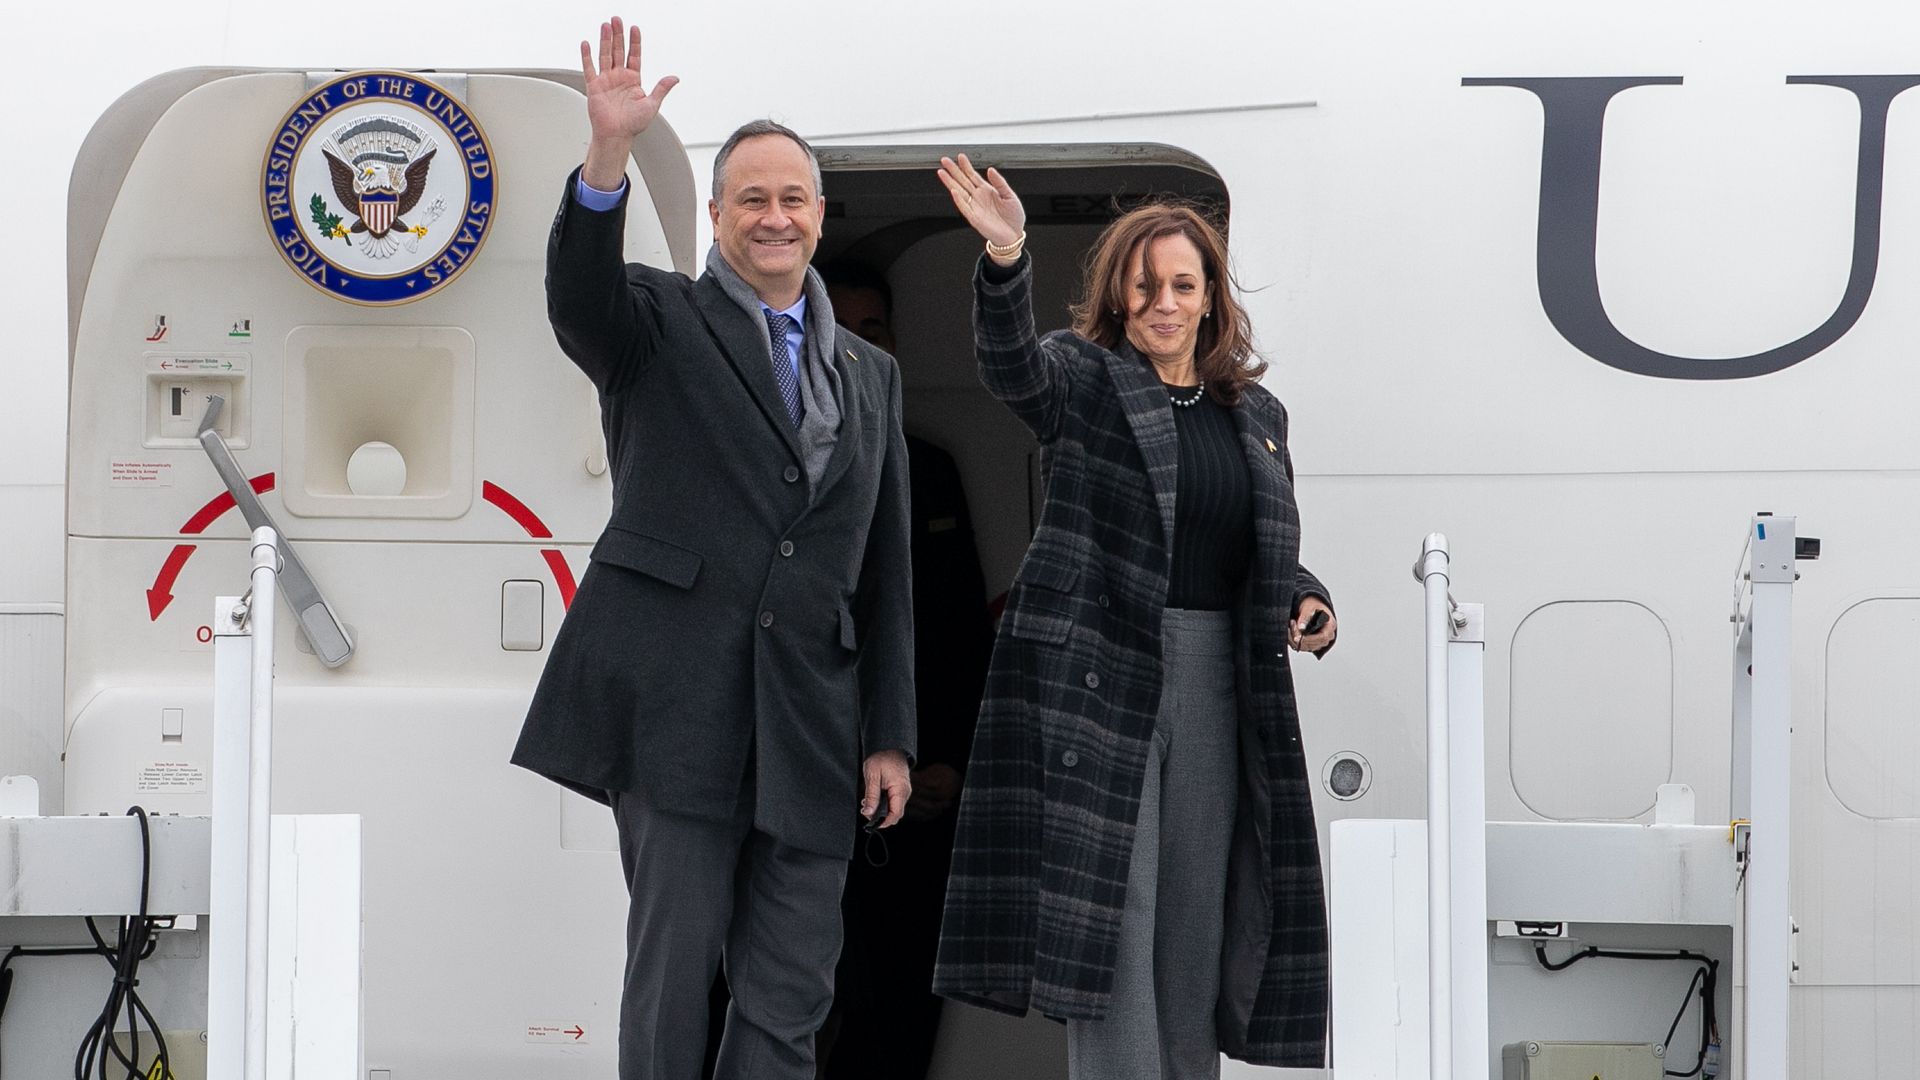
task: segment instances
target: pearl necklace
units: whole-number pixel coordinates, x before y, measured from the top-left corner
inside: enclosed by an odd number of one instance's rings
[[[1193,393],[1191,397],[1183,400],[1175,395],[1175,388],[1168,387],[1171,406],[1182,408],[1190,408],[1197,404],[1205,395],[1206,388],[1203,381],[1201,384],[1193,388]]]

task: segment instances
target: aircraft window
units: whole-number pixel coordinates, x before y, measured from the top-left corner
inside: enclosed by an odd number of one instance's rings
[[[1920,598],[1873,598],[1850,607],[1835,623],[1827,640],[1826,661],[1825,771],[1834,795],[1851,811],[1873,819],[1920,818],[1920,785],[1912,767],[1920,754],[1920,670],[1913,660],[1920,652]]]
[[[1509,763],[1514,790],[1532,811],[1555,820],[1630,820],[1651,811],[1657,787],[1671,778],[1673,727],[1673,643],[1664,623],[1649,607],[1629,601],[1580,601],[1548,603],[1526,616],[1514,634],[1511,656]]]
[[[1366,794],[1371,784],[1371,768],[1366,758],[1349,751],[1343,751],[1329,759],[1324,771],[1324,782],[1329,794],[1340,801],[1352,801]]]

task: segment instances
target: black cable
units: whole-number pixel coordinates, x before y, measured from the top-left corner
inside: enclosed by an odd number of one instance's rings
[[[1690,960],[1701,964],[1717,966],[1718,962],[1703,954],[1685,950],[1634,950],[1606,949],[1591,946],[1578,950],[1561,963],[1555,964],[1546,960],[1543,943],[1535,942],[1535,950],[1538,960],[1546,970],[1557,972],[1565,969],[1582,960],[1595,957],[1628,960]]]
[[[151,879],[151,836],[146,812],[136,805],[127,814],[138,818],[142,843],[141,879],[139,913],[135,918],[120,920],[117,945],[109,945],[90,916],[85,921],[94,945],[77,947],[44,947],[12,946],[0,960],[0,1017],[4,1017],[13,982],[12,962],[20,958],[85,956],[103,956],[114,966],[116,974],[112,991],[100,1018],[88,1032],[76,1057],[76,1079],[85,1080],[97,1059],[100,1080],[108,1080],[108,1056],[97,1053],[103,1044],[127,1069],[130,1080],[144,1080],[146,1074],[137,1066],[139,1035],[134,1023],[135,1014],[144,1019],[157,1044],[164,1077],[172,1075],[164,1041],[150,1012],[136,993],[138,964],[152,955],[158,942],[154,934],[164,921],[147,916]],[[135,1012],[127,1014],[131,1058],[113,1045],[110,1037],[120,1015],[130,1004]]]
[[[1671,1046],[1671,1041],[1689,1005],[1696,986],[1701,989],[1703,1000],[1703,1010],[1711,1009],[1710,1000],[1717,974],[1711,967],[1704,966],[1697,968],[1683,997],[1680,1009],[1671,1025],[1662,1045]],[[1704,1067],[1711,1038],[1707,1012],[1703,1012],[1701,1030],[1702,1034],[1699,1056],[1693,1069],[1683,1072],[1665,1071],[1665,1075],[1673,1077],[1690,1077],[1700,1074]]]
[[[156,1043],[161,1076],[172,1076],[167,1048],[157,1023],[137,992],[139,962],[154,951],[155,935],[161,920],[148,917],[151,876],[151,834],[146,812],[136,805],[127,812],[138,819],[142,846],[139,904],[136,916],[119,918],[115,943],[109,945],[90,916],[85,922],[98,950],[114,967],[115,975],[108,998],[99,1015],[82,1040],[75,1059],[75,1080],[89,1080],[90,1073],[100,1080],[109,1080],[110,1061],[117,1061],[129,1080],[140,1080],[148,1074],[140,1067],[140,1021],[144,1022]],[[124,1014],[129,1047],[124,1053],[113,1041],[114,1031]]]
[[[1686,990],[1683,994],[1682,1004],[1662,1041],[1662,1046],[1668,1046],[1672,1044],[1672,1039],[1675,1034],[1689,1004],[1696,986],[1700,983],[1707,972],[1707,967],[1697,968]]]
[[[1711,1043],[1718,1030],[1715,1002],[1718,961],[1704,954],[1683,950],[1657,951],[1613,950],[1590,946],[1579,950],[1557,964],[1547,959],[1543,943],[1536,942],[1534,948],[1536,958],[1541,967],[1550,972],[1560,972],[1583,960],[1591,958],[1662,961],[1690,961],[1700,965],[1689,984],[1681,1005],[1662,1045],[1669,1045],[1698,985],[1702,1002],[1701,1034],[1698,1058],[1693,1068],[1684,1072],[1664,1071],[1665,1076],[1683,1078],[1696,1076],[1703,1072]]]

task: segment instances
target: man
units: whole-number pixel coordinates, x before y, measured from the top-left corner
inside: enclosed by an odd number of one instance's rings
[[[823,1080],[921,1080],[930,1069],[943,1001],[931,989],[959,798],[992,646],[993,629],[972,523],[957,463],[939,446],[907,434],[912,520],[913,645],[918,753],[902,824],[883,844],[868,839],[852,857],[843,900],[845,937],[835,980],[834,1005],[816,1043]],[[882,274],[863,263],[839,260],[820,268],[839,325],[889,353],[894,350],[891,287]],[[724,1010],[729,994],[723,977],[712,987],[711,1008]],[[718,1032],[709,1032],[709,1065],[718,1054]]]
[[[710,1022],[704,992],[723,959],[732,990],[716,1074],[724,1078],[812,1078],[814,1035],[828,1010],[841,935],[839,903],[857,812],[890,827],[908,804],[914,735],[908,477],[898,370],[891,357],[835,326],[824,287],[808,268],[824,213],[817,163],[800,136],[766,120],[742,127],[716,155],[710,211],[716,242],[700,280],[621,262],[627,160],[676,79],[643,90],[639,31],[603,23],[599,53],[580,45],[592,135],[584,165],[569,181],[549,242],[548,311],[561,347],[599,389],[613,481],[613,509],[534,697],[513,761],[612,805],[630,897],[619,1051],[621,1080],[694,1080]]]

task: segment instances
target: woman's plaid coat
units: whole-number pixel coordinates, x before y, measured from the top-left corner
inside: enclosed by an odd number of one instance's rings
[[[1025,259],[1004,283],[976,275],[975,328],[982,380],[1039,437],[1047,491],[1041,520],[1012,587],[995,648],[960,811],[934,989],[946,997],[1017,1014],[1033,1007],[1056,1019],[1100,1019],[1109,999],[1144,769],[1161,694],[1160,626],[1167,591],[1178,454],[1170,402],[1151,366],[1126,346],[1119,356],[1067,331],[1036,338],[1030,304],[1031,270]],[[1328,1015],[1327,923],[1315,824],[1287,653],[1287,624],[1301,595],[1328,593],[1298,562],[1299,526],[1286,449],[1286,411],[1268,391],[1255,385],[1232,411],[1253,482],[1255,543],[1247,587],[1234,618],[1242,752],[1237,821],[1220,821],[1218,843],[1232,844],[1217,1026],[1223,1051],[1257,1065],[1321,1066]]]

